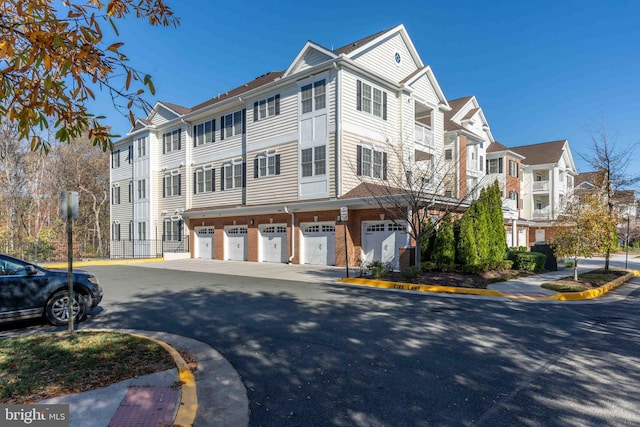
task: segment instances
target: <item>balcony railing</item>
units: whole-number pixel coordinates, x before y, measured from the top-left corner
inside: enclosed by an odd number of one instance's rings
[[[550,182],[548,181],[534,181],[533,184],[533,191],[549,191],[550,186]]]
[[[544,207],[546,208],[538,209],[534,209],[532,215],[534,219],[550,219],[551,215],[551,211],[550,207]]]
[[[415,132],[414,136],[416,144],[425,147],[430,148],[434,148],[434,135],[432,130],[426,127],[419,124],[415,124]]]

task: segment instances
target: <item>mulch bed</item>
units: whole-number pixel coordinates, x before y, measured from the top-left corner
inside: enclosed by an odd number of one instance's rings
[[[468,288],[486,289],[489,284],[501,281],[509,280],[514,278],[532,275],[535,273],[516,270],[497,270],[483,273],[468,273],[446,272],[425,272],[420,276],[413,280],[408,280],[402,277],[401,273],[395,272],[390,273],[381,279],[394,282],[412,283],[426,285],[435,285]]]

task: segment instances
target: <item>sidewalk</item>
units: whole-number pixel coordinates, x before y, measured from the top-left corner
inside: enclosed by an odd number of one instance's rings
[[[106,427],[111,424],[123,426],[158,427],[158,412],[171,410],[169,426],[173,424],[175,413],[183,402],[176,384],[180,380],[177,368],[120,382],[104,388],[42,400],[39,404],[70,404],[70,427]],[[228,361],[219,353],[211,347],[199,341],[176,335],[161,332],[126,330],[119,330],[115,332],[133,333],[148,336],[162,341],[181,351],[187,352],[196,360],[198,367],[194,374],[197,393],[197,404],[190,415],[196,420],[192,423],[197,426],[236,427],[249,425],[249,408],[246,390],[238,374]]]

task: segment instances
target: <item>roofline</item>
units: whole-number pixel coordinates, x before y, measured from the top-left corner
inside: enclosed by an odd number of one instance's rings
[[[290,73],[292,72],[295,66],[308,50],[311,48],[315,49],[325,54],[329,57],[334,59],[338,57],[334,52],[329,50],[318,44],[309,40],[305,44],[283,74],[282,78],[285,78],[291,75]]]
[[[408,45],[410,54],[418,66],[418,68],[424,67],[424,64],[421,59],[403,24],[399,24],[381,34],[377,37],[371,40],[367,43],[348,53],[346,56],[351,57],[356,56],[360,54],[364,51],[368,49],[373,45],[377,43],[382,39],[387,38],[392,35],[396,33],[400,33],[405,42]]]

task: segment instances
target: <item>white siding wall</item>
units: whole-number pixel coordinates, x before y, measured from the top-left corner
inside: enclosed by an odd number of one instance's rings
[[[250,151],[247,155],[247,204],[251,205],[272,203],[278,201],[284,202],[297,200],[298,194],[298,145],[297,140],[288,143],[270,148],[280,155],[280,175],[267,177],[254,178],[254,158],[266,150],[254,151]]]
[[[166,122],[176,118],[178,117],[173,113],[162,107],[159,107],[157,112],[155,113],[151,119],[151,122],[155,125],[160,125],[166,123]]]
[[[418,80],[411,84],[411,86],[414,90],[414,94],[422,100],[426,102],[430,107],[436,107],[440,102],[436,93],[431,83],[426,75],[422,75]]]
[[[341,83],[343,96],[341,102],[343,126],[346,131],[367,136],[372,139],[381,140],[388,138],[391,140],[396,140],[400,137],[398,129],[399,118],[398,113],[398,105],[400,101],[396,98],[396,93],[348,70],[344,70],[342,74],[343,79]],[[383,90],[387,93],[387,121],[381,118],[369,113],[357,110],[357,79]]]
[[[418,68],[413,60],[405,43],[399,33],[395,35],[378,45],[351,58],[357,63],[398,83],[413,72]],[[396,51],[401,55],[401,64],[397,65],[394,58]]]
[[[301,59],[294,69],[292,73],[297,73],[319,64],[326,61],[330,59],[327,55],[319,51],[314,49],[310,49]]]
[[[298,91],[296,83],[285,88],[256,98],[249,99],[247,105],[247,150],[250,151],[255,147],[261,146],[265,142],[265,148],[278,139],[284,139],[283,143],[291,139],[292,134],[297,139],[298,123]],[[253,122],[253,103],[280,94],[280,114],[278,115]]]

